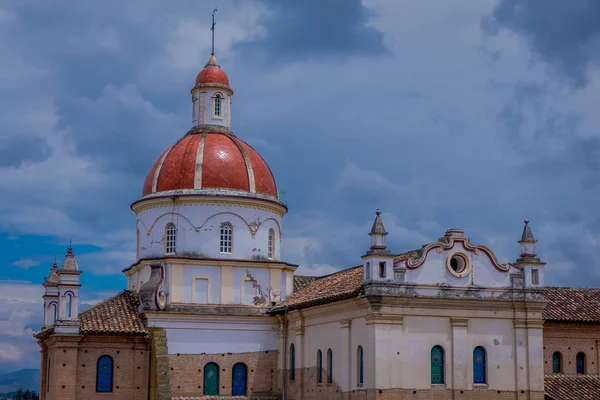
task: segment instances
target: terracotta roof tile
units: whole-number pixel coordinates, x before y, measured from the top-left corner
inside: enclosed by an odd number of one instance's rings
[[[555,287],[547,287],[545,291],[545,296],[547,303],[543,312],[543,318],[548,321],[598,322],[600,322],[600,289],[596,288],[577,288]]]
[[[80,333],[84,334],[89,333],[144,334],[148,333],[138,310],[139,302],[138,296],[134,293],[126,290],[85,310],[79,314],[80,326]]]
[[[294,275],[294,292],[296,292],[302,289],[307,286],[314,281],[320,277],[312,276]]]
[[[294,309],[308,307],[342,300],[354,297],[359,294],[362,288],[363,278],[363,270],[362,266],[347,269],[325,276],[316,278],[307,285],[292,294],[292,296],[277,305],[270,310],[275,311],[281,311],[285,309]]]
[[[573,400],[600,399],[600,377],[589,375],[572,375],[554,374],[545,376],[545,393],[548,398],[552,400]]]

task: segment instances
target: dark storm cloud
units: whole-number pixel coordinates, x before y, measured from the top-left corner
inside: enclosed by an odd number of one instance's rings
[[[587,83],[587,71],[591,64],[597,64],[600,59],[600,0],[500,0],[490,16],[482,21],[482,28],[489,34],[495,34],[502,29],[508,29],[525,38],[532,52],[551,64],[560,72],[565,75],[574,86],[581,87]]]
[[[8,137],[5,141],[0,140],[0,167],[17,167],[23,163],[26,163],[32,161],[38,161],[45,158],[49,152],[47,145],[43,141],[36,137],[13,136],[15,137]]]
[[[383,43],[383,34],[374,28],[366,25],[370,13],[360,0],[313,0],[293,1],[261,0],[268,11],[261,16],[259,23],[266,31],[265,36],[241,41],[235,44],[234,49],[244,54],[264,54],[267,61],[276,63],[308,58],[322,59],[345,57],[375,56],[384,54],[386,50]]]

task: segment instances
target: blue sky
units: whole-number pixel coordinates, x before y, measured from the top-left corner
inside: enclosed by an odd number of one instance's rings
[[[600,273],[595,258],[600,244],[600,213],[595,202],[600,192],[600,115],[596,112],[600,90],[600,6],[597,1],[482,0],[341,0],[282,2],[273,0],[213,1],[108,0],[101,2],[58,0],[53,2],[0,0],[0,249],[0,372],[39,365],[39,352],[30,334],[41,326],[41,284],[56,255],[61,262],[71,237],[82,274],[84,307],[119,291],[127,283],[119,271],[134,262],[135,218],[128,206],[140,196],[143,178],[159,153],[186,132],[191,122],[189,90],[210,52],[210,12],[218,5],[216,54],[235,91],[232,125],[236,134],[260,151],[273,170],[290,212],[285,218],[283,252],[286,261],[301,264],[300,274],[320,274],[359,264],[375,209],[381,207],[391,249],[400,253],[441,237],[446,228],[462,227],[473,242],[491,247],[502,262],[516,259],[523,218],[529,218],[539,243],[538,252],[548,264],[546,279],[552,285],[600,286]]]

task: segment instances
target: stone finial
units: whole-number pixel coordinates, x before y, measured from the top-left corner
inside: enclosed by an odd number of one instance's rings
[[[371,231],[369,235],[384,235],[384,236],[388,234],[385,230],[383,223],[380,216],[381,212],[379,208],[376,211],[376,217],[373,223]]]
[[[76,259],[75,261],[75,256],[71,247],[69,247],[66,255],[61,267],[61,271],[78,271],[78,265]]]
[[[520,242],[526,242],[535,243],[537,242],[533,235],[533,234],[529,225],[529,220],[525,218],[524,222],[524,226]]]

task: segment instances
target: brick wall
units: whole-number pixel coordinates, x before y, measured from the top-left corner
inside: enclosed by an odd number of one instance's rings
[[[41,371],[42,380],[41,395],[43,400],[90,400],[112,398],[110,399],[144,400],[148,399],[149,346],[146,339],[138,337],[116,336],[62,336],[48,338],[43,345],[47,350],[46,362]],[[96,393],[96,373],[97,359],[103,355],[110,355],[113,360],[113,393]],[[46,377],[50,387],[46,388]]]
[[[278,351],[264,351],[263,352],[210,354],[172,354],[168,355],[169,363],[170,393],[172,397],[200,397],[203,393],[203,386],[204,366],[212,361],[219,365],[219,390],[221,395],[232,395],[232,368],[236,363],[241,362],[247,365],[247,385],[248,395],[270,396],[269,395],[280,395],[279,381],[277,367]]]
[[[576,374],[576,357],[577,353],[582,352],[586,355],[586,374],[599,375],[598,365],[599,361],[598,342],[600,339],[600,324],[559,323],[547,322],[544,325],[543,337],[544,335],[544,370],[545,374],[552,374],[552,355],[558,350],[562,355],[562,373],[567,374]]]

